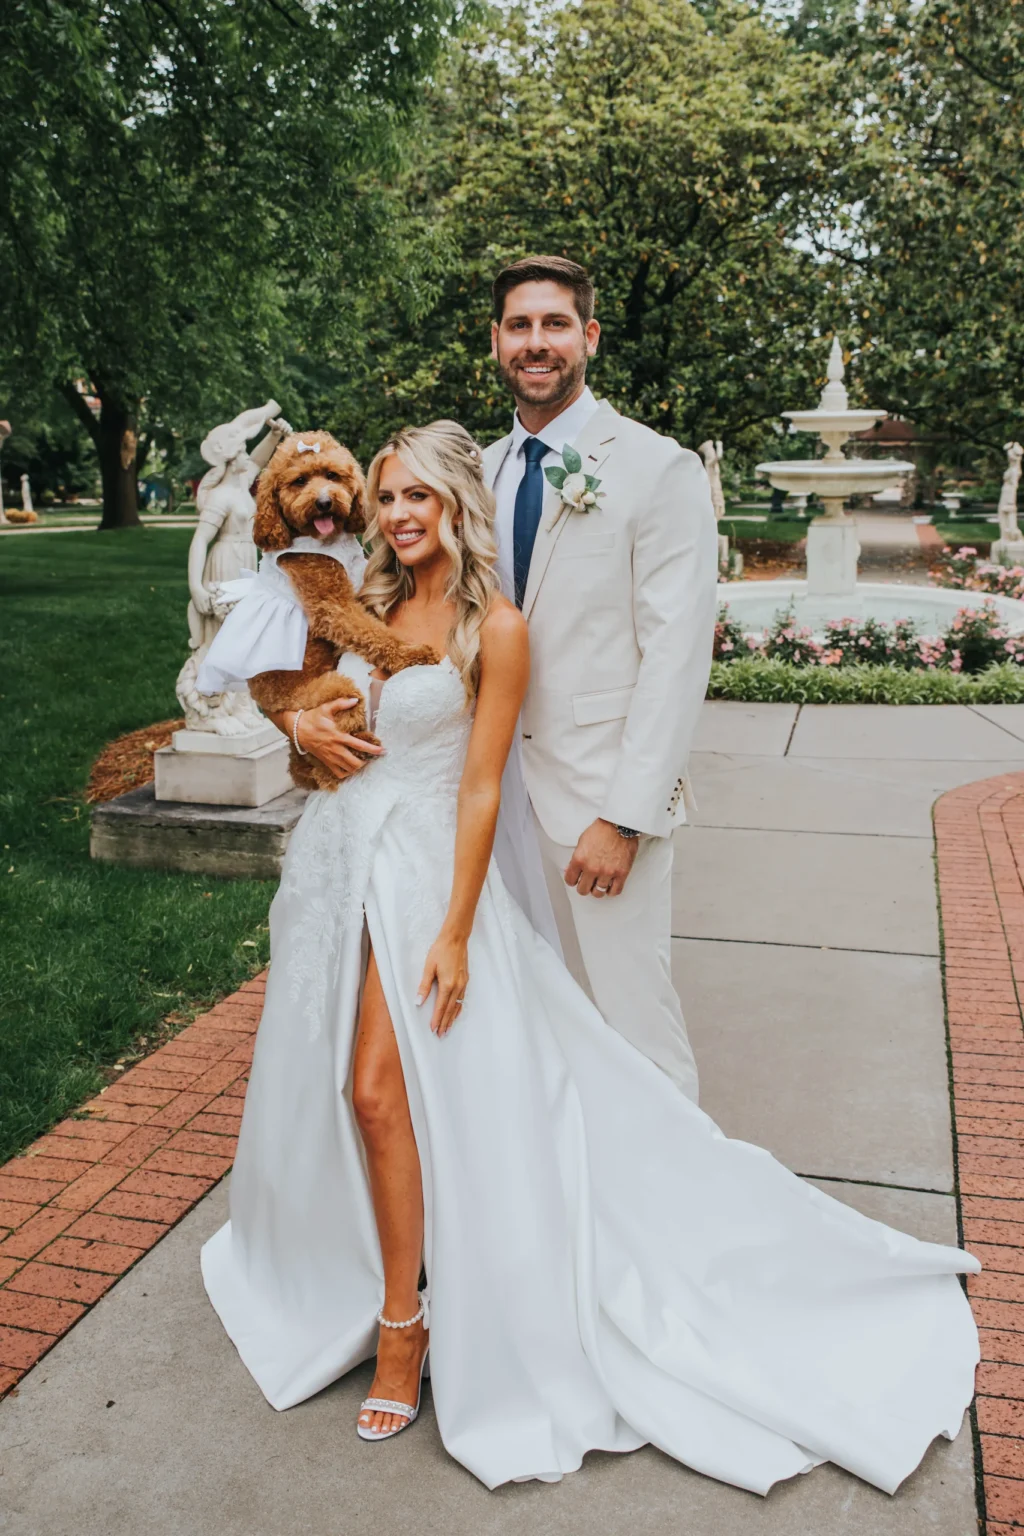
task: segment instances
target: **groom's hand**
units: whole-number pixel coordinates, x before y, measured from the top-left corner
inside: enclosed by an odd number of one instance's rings
[[[565,872],[565,883],[576,889],[578,894],[602,897],[621,893],[636,857],[639,838],[623,838],[612,823],[598,818],[583,832]]]

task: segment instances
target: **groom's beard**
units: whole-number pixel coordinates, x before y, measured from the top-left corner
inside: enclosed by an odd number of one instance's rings
[[[584,353],[577,361],[571,362],[557,356],[548,356],[517,358],[511,365],[498,360],[499,373],[516,400],[528,405],[555,405],[572,400],[580,391],[585,381],[587,358]],[[554,371],[545,379],[538,379],[523,372],[524,367],[542,365],[551,367]]]

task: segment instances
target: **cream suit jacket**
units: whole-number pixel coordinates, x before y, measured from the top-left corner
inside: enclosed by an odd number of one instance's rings
[[[689,750],[709,678],[716,608],[717,530],[705,468],[696,454],[620,414],[604,400],[575,441],[585,472],[600,477],[600,501],[586,513],[564,510],[557,492],[548,485],[523,604],[531,641],[531,678],[523,713],[523,758],[528,791],[543,829],[555,843],[572,846],[596,816],[662,838],[685,819],[684,792]],[[492,487],[511,444],[511,434],[484,450],[484,470]]]

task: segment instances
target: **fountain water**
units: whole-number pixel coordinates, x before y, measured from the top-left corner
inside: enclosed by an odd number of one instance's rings
[[[946,628],[958,609],[992,602],[1012,634],[1024,633],[1024,602],[977,593],[900,583],[867,583],[856,580],[860,549],[855,518],[845,514],[844,503],[850,495],[875,494],[895,485],[915,467],[906,461],[848,459],[841,450],[852,434],[869,429],[888,414],[880,409],[849,409],[841,344],[833,339],[825,386],[818,408],[783,413],[796,430],[811,432],[823,440],[827,451],[823,458],[761,463],[756,471],[767,476],[772,486],[798,496],[817,495],[826,508],[807,528],[807,580],[719,584],[720,599],[728,604],[732,616],[750,633],[766,628],[779,610],[792,608],[797,622],[819,634],[826,622],[841,618],[914,619],[921,634],[934,634]]]

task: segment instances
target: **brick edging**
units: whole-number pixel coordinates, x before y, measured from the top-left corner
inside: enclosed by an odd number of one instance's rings
[[[217,1183],[231,1166],[265,986],[265,972],[192,1023],[166,1045],[138,1062],[95,1098],[0,1168],[0,1398],[84,1315],[87,1310]]]
[[[1024,1014],[1024,774],[1006,774],[952,790],[937,800],[934,817],[943,936],[943,962],[951,1056],[959,1204],[964,1244],[981,1260],[985,1272],[968,1278],[968,1290],[982,1342],[976,1407],[987,1536],[1020,1536],[1024,1526]]]

